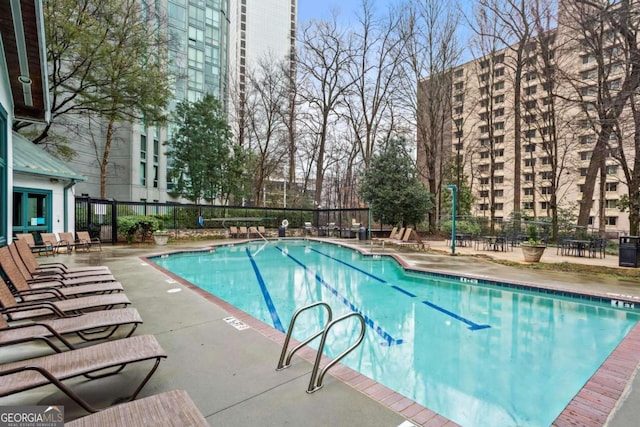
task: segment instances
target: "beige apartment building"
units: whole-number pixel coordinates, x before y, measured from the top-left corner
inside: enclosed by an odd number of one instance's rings
[[[591,50],[568,21],[560,18],[558,27],[526,42],[522,49],[522,61],[516,61],[519,45],[482,53],[482,57],[453,68],[446,79],[452,86],[447,98],[451,104],[444,108],[441,158],[444,166],[436,170],[454,169],[454,182],[442,182],[442,187],[460,182],[460,174],[465,176],[474,197],[471,215],[490,218],[496,223],[509,219],[514,210],[535,219],[550,218],[554,203],[565,217],[567,212],[578,213],[588,167],[601,126],[597,118],[596,96],[602,85],[606,85],[606,94],[615,94],[629,69],[615,36],[604,31],[604,67],[599,67]],[[622,152],[627,164],[632,165],[635,152],[633,148],[633,123],[628,102],[609,139],[606,156],[596,180],[589,223],[595,229],[604,229],[612,235],[629,233],[629,214],[618,209],[618,202],[629,192],[621,160]],[[418,131],[418,167],[425,169],[427,155]],[[520,100],[516,101],[516,67],[521,63]],[[516,103],[520,106],[519,119],[516,113]],[[427,119],[417,126],[429,126]]]

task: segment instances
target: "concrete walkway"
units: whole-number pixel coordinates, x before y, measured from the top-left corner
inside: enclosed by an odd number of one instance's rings
[[[123,284],[126,292],[145,322],[135,334],[154,334],[168,355],[139,397],[174,389],[186,389],[211,425],[240,426],[250,425],[271,426],[293,425],[318,426],[400,426],[408,418],[392,409],[401,410],[401,405],[385,404],[372,400],[367,394],[335,378],[329,372],[323,390],[311,395],[305,393],[312,365],[298,356],[290,368],[281,372],[274,371],[281,348],[278,342],[254,327],[239,331],[224,320],[230,316],[229,308],[212,302],[144,262],[140,257],[156,253],[160,247],[105,246],[103,252],[82,253],[56,256],[54,260],[73,265],[107,265]],[[418,252],[350,240],[350,244],[359,246],[368,251],[397,252],[408,265],[435,270],[534,283],[604,293],[616,293],[640,299],[640,287],[635,280],[604,279],[556,272],[523,270],[494,263],[487,259]],[[116,376],[94,381],[77,379],[69,382],[74,390],[97,406],[110,404],[115,398],[127,395],[150,366],[131,366]],[[85,413],[51,385],[0,399],[0,405],[25,404],[64,404],[67,418],[79,417]],[[607,425],[617,427],[636,425],[640,415],[640,379],[630,383]],[[202,248],[221,241],[173,243],[162,251]],[[40,348],[24,346],[20,351],[3,349],[1,361],[33,352],[41,352]],[[438,416],[419,424],[428,425],[454,425]],[[585,260],[592,263],[617,264],[617,257]],[[501,253],[506,257],[520,257],[516,251]],[[42,258],[42,262],[52,261],[52,258]],[[430,242],[433,249],[439,245],[434,242]],[[460,248],[459,253],[464,254],[467,249]]]

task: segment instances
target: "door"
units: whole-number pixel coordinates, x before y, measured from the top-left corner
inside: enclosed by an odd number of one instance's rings
[[[27,188],[14,187],[13,196],[13,233],[29,233],[33,234],[37,242],[41,240],[39,234],[42,232],[51,232],[52,204],[52,192],[47,190],[42,190]]]

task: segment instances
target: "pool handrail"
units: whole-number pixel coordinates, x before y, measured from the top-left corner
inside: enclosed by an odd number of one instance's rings
[[[309,394],[313,393],[321,388],[323,379],[328,370],[336,364],[358,346],[363,341],[366,328],[364,317],[359,312],[350,312],[328,323],[324,330],[320,344],[318,348],[315,362],[311,374],[309,386],[306,392]],[[322,353],[329,330],[336,324],[354,315],[359,320],[361,327],[360,335],[359,336],[355,343],[354,343],[331,361],[327,363],[325,367],[318,372],[319,365],[322,357]]]
[[[324,302],[316,302],[297,309],[292,317],[285,339],[280,357],[276,370],[279,371],[288,368],[294,353],[317,337],[325,332],[327,325],[332,321],[332,311],[329,305]],[[287,354],[287,349],[295,323],[298,316],[304,311],[317,306],[322,306],[326,308],[328,315],[327,321],[324,327],[292,349],[288,354],[285,362],[285,354]]]

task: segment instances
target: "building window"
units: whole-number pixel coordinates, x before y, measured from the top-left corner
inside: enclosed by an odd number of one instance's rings
[[[527,182],[531,182],[533,181],[534,175],[530,173],[525,173],[524,176],[524,181]]]
[[[606,201],[605,208],[610,209],[616,209],[618,205],[618,200],[616,199],[607,199]]]
[[[549,202],[545,201],[541,201],[543,202],[540,202],[540,207],[542,210],[546,210],[549,209]]]
[[[494,84],[494,90],[500,90],[504,89],[504,81],[501,81]]]
[[[33,233],[34,235],[41,232],[51,232],[53,212],[52,211],[52,191],[30,188],[14,187],[13,192],[13,201],[12,230],[15,233]]]
[[[540,172],[541,179],[546,180],[552,180],[553,178],[553,172],[551,171],[542,171],[544,172]]]
[[[488,211],[488,204],[479,204],[478,207],[479,210],[482,211]]]
[[[480,180],[479,180],[481,185],[488,185],[489,183],[489,178],[487,177],[482,177],[484,178],[480,178]]]
[[[617,192],[617,183],[612,182],[608,182],[606,183],[605,184],[605,190],[608,192]]]
[[[528,95],[532,95],[536,93],[537,91],[537,86],[535,85],[528,87],[525,90],[525,94]]]
[[[493,182],[497,184],[502,184],[504,181],[504,177],[502,176],[494,176],[493,178]]]
[[[454,85],[454,89],[457,90],[462,90],[464,86],[464,83],[462,82],[456,82]]]
[[[504,193],[504,190],[502,189],[496,189],[498,190],[494,190],[494,196],[497,197],[503,197]]]
[[[533,210],[534,206],[532,201],[531,203],[530,201],[528,202],[523,202],[523,208],[526,210]]]
[[[454,96],[454,100],[458,103],[462,102],[464,99],[464,95],[462,94],[457,94]]]
[[[457,78],[462,78],[464,73],[464,71],[463,69],[459,69],[454,72],[454,77]]]
[[[496,149],[495,152],[495,157],[503,157],[504,155],[504,149]]]
[[[146,177],[147,155],[147,146],[146,135],[141,135],[140,138],[140,185],[146,188]]]
[[[488,159],[489,157],[489,151],[482,151],[484,152],[480,152],[480,158],[483,159]]]
[[[592,156],[593,152],[591,151],[585,151],[580,153],[580,159],[583,160],[590,160]]]
[[[496,211],[502,211],[503,209],[503,203],[495,203],[494,206]]]
[[[499,77],[504,76],[504,67],[500,67],[502,68],[495,69],[494,74],[495,77]]]
[[[534,189],[530,187],[526,187],[528,188],[524,188],[524,195],[527,196],[533,196],[534,192]]]
[[[584,135],[580,137],[580,144],[587,144],[595,142],[595,135],[591,134],[589,135]]]
[[[153,148],[153,186],[154,188],[158,188],[158,182],[159,160],[159,141],[158,139],[154,139]]]
[[[503,95],[499,95],[495,97],[494,98],[494,103],[498,104],[499,103],[504,103],[505,99],[505,96]]]
[[[541,194],[546,195],[551,195],[553,193],[552,189],[553,188],[548,186],[546,187],[542,187],[541,192]]]
[[[618,217],[616,216],[607,216],[605,219],[605,221],[606,225],[611,226],[616,226]]]
[[[503,170],[504,168],[504,163],[500,163],[502,162],[499,163],[495,163],[494,168],[494,170]]]
[[[551,158],[547,156],[546,156],[541,159],[542,161],[542,165],[547,165],[551,164]]]
[[[579,170],[581,178],[582,177],[583,177],[587,176],[587,172],[588,168],[580,168]]]
[[[526,158],[525,160],[524,158],[524,163],[525,167],[530,167],[535,166],[536,159],[532,158]]]
[[[618,166],[616,165],[607,165],[606,168],[606,174],[609,175],[617,175],[618,170]]]
[[[464,110],[463,107],[464,106],[457,106],[456,108],[455,106],[454,113],[457,114],[462,114]]]
[[[531,101],[526,101],[524,104],[526,109],[529,110],[536,108],[537,104],[538,103],[534,100],[529,100]]]
[[[528,138],[534,138],[536,135],[536,129],[530,129],[525,132],[525,137]]]
[[[524,146],[526,154],[527,153],[535,152],[536,146],[535,144],[528,144]]]
[[[504,115],[504,108],[500,108],[493,111],[495,117],[499,117]]]
[[[489,129],[488,125],[482,125],[481,127],[480,125],[480,129],[479,127],[481,133],[486,133],[490,130]]]
[[[498,122],[493,125],[494,130],[503,130],[504,128],[504,122]]]
[[[487,198],[489,195],[489,191],[487,190],[482,190],[479,192],[479,196],[482,198]]]

